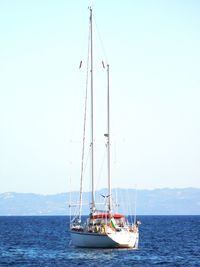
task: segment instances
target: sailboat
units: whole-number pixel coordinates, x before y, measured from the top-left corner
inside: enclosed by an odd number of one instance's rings
[[[91,138],[90,142],[91,156],[91,182],[92,186],[91,195],[90,212],[85,223],[81,221],[82,190],[82,178],[81,180],[79,204],[79,214],[72,219],[70,223],[70,230],[72,245],[77,247],[94,248],[138,248],[139,234],[138,223],[136,220],[134,223],[130,224],[124,214],[115,213],[113,207],[111,184],[110,165],[110,104],[109,81],[109,64],[107,64],[107,133],[103,135],[106,137],[107,159],[107,169],[108,191],[108,195],[103,197],[107,200],[104,210],[98,210],[95,201],[95,188],[94,165],[94,130],[93,107],[93,91],[94,89],[93,82],[93,19],[92,8],[89,6],[90,40],[90,61],[91,103],[90,111],[91,113]]]

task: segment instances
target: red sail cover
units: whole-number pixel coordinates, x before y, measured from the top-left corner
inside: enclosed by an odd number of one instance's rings
[[[126,217],[125,216],[121,214],[113,214],[103,213],[99,213],[101,214],[96,214],[92,216],[92,219],[107,218],[111,218],[118,219]]]

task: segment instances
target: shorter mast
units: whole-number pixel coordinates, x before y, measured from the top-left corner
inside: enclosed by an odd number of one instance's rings
[[[112,211],[112,201],[111,184],[110,167],[110,96],[109,79],[109,64],[107,64],[107,153],[107,158],[108,178],[108,193],[109,197],[108,210],[110,214]]]

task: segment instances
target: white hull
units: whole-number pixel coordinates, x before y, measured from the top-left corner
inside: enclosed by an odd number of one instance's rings
[[[138,233],[121,231],[122,232],[117,232],[104,234],[96,233],[83,232],[71,231],[71,237],[72,243],[73,245],[78,247],[103,248],[138,248],[138,243],[139,235]]]

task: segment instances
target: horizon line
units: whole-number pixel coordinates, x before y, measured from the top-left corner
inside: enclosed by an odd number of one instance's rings
[[[113,190],[129,190],[142,191],[146,191],[163,190],[180,190],[191,189],[195,189],[200,190],[200,187],[161,187],[148,189],[146,188],[127,188],[117,187],[112,189]],[[49,193],[31,192],[22,192],[12,191],[0,192],[0,196],[2,194],[29,194],[42,195],[46,196],[47,195],[54,195],[70,193],[79,193],[79,190],[74,190],[70,191],[66,191],[54,193]],[[103,190],[107,190],[107,188],[103,188],[96,190],[96,192]],[[83,191],[83,193],[89,193],[92,191]]]

